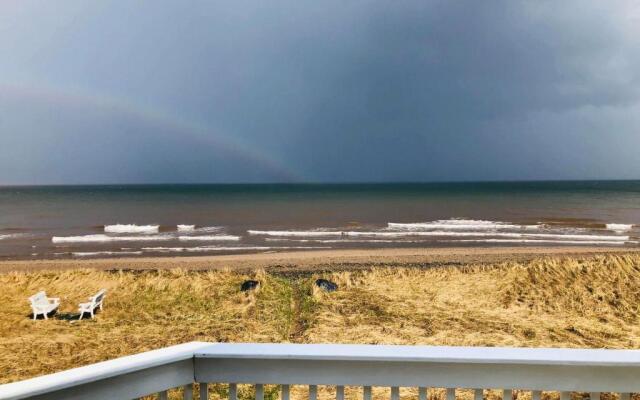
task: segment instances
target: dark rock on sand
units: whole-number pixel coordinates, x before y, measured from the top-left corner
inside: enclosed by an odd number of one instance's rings
[[[241,291],[246,292],[244,291],[255,290],[260,284],[260,282],[258,281],[252,280],[248,280],[244,282],[243,282],[241,286]]]
[[[317,279],[315,283],[317,287],[318,287],[328,292],[332,292],[337,290],[339,286],[335,283],[325,279]]]

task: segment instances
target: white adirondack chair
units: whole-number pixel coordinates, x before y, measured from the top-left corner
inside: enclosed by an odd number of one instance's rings
[[[49,298],[44,291],[41,291],[28,298],[31,304],[33,315],[33,319],[36,320],[37,319],[37,315],[42,314],[46,320],[48,318],[48,314],[52,312],[58,308],[60,303],[60,298]]]
[[[89,298],[89,302],[79,304],[79,310],[80,316],[79,321],[83,318],[84,313],[90,313],[92,319],[94,317],[94,313],[96,308],[103,309],[103,301],[106,293],[106,289],[101,289],[98,293],[93,296]]]

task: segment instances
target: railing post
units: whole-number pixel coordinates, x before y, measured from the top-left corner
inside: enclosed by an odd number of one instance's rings
[[[344,386],[337,386],[336,389],[336,400],[344,400]]]
[[[474,392],[474,400],[483,400],[483,389],[475,389]]]
[[[504,391],[503,389],[503,400],[513,400],[513,390],[509,389],[505,389]]]
[[[315,385],[309,385],[309,400],[317,400],[317,386]]]
[[[235,383],[230,383],[229,386],[229,400],[237,400],[237,384]]]
[[[208,384],[206,383],[200,383],[199,386],[200,400],[208,400]]]
[[[168,400],[168,391],[163,391],[159,393],[159,400]]]
[[[427,395],[427,388],[423,387],[419,387],[419,400],[427,400],[428,396]]]
[[[391,400],[400,400],[399,391],[399,387],[392,387],[391,390]]]
[[[591,392],[590,395],[590,400],[600,400],[600,392]]]
[[[256,384],[255,387],[255,400],[264,400],[264,388],[263,384]]]
[[[570,400],[570,392],[561,392],[560,395],[560,400]]]
[[[455,400],[456,397],[455,388],[447,388],[446,391],[446,400]]]
[[[284,383],[281,387],[281,400],[289,400],[290,398],[290,386],[288,385],[284,385]]]
[[[364,386],[363,389],[363,400],[371,400],[372,398],[372,391],[371,386]]]
[[[193,400],[193,384],[187,384],[189,385],[184,385],[183,395],[183,399],[186,400]]]
[[[535,390],[536,391],[532,391],[532,400],[541,400],[541,391]]]

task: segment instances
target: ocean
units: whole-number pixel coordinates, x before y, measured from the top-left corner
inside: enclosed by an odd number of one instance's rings
[[[565,181],[559,182],[415,183],[380,184],[321,184],[139,185],[0,187],[0,259],[39,259],[109,257],[135,257],[165,255],[226,254],[276,251],[376,247],[523,246],[561,246],[566,245],[638,247],[640,239],[640,181]]]

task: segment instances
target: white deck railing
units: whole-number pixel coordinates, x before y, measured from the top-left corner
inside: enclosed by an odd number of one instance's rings
[[[557,391],[562,400],[567,400],[570,392],[590,392],[592,400],[598,400],[601,392],[618,392],[622,400],[628,399],[630,393],[640,392],[640,350],[598,350],[406,346],[350,345],[246,344],[217,344],[193,342],[95,364],[58,373],[0,386],[0,399],[132,399],[158,392],[159,399],[166,399],[168,390],[181,386],[184,399],[193,399],[193,383],[199,383],[199,399],[208,399],[208,384],[215,383],[229,384],[229,400],[238,400],[237,384],[255,384],[255,400],[264,400],[264,384],[281,384],[281,400],[290,400],[290,385],[309,385],[309,400],[317,399],[317,385],[334,385],[336,400],[344,400],[344,386],[362,386],[364,400],[371,400],[371,386],[391,387],[391,400],[400,400],[400,387],[416,387],[420,400],[426,400],[429,388],[445,388],[447,400],[455,400],[455,389],[475,389],[475,400],[481,400],[485,389],[503,389],[504,400],[511,399],[513,389],[532,391],[532,400],[540,400],[541,391]]]

